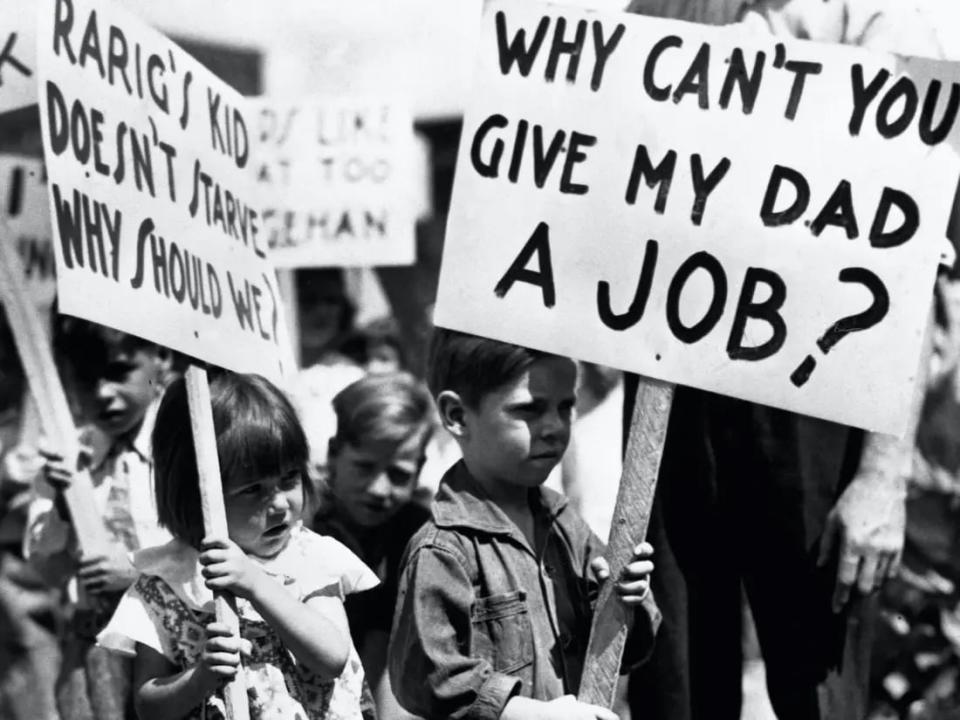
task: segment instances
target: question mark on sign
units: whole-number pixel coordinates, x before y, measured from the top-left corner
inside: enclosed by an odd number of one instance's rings
[[[841,318],[828,328],[822,337],[817,340],[817,345],[825,356],[843,338],[852,333],[865,331],[881,322],[886,316],[889,310],[889,294],[884,284],[876,274],[864,268],[855,267],[842,269],[839,274],[839,281],[847,283],[859,283],[868,289],[873,296],[873,303],[862,312]],[[798,388],[806,383],[818,363],[812,355],[807,355],[790,376],[791,382]]]

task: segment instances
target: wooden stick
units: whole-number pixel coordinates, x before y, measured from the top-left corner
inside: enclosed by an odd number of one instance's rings
[[[222,484],[211,405],[210,392],[206,370],[192,364],[187,370],[185,378],[199,479],[201,503],[205,529],[207,536],[229,537],[222,490]],[[228,720],[249,720],[249,708],[245,683],[242,675],[238,673],[224,688],[224,695]],[[226,593],[215,593],[215,614],[218,622],[226,624],[234,635],[239,637],[240,626],[234,597]]]
[[[44,431],[53,449],[69,462],[74,463],[79,460],[80,444],[64,390],[55,365],[48,337],[25,286],[22,264],[13,244],[6,224],[0,219],[0,301],[3,305]],[[102,515],[94,499],[92,480],[87,472],[76,471],[71,483],[63,492],[82,557],[106,556],[110,546]]]
[[[20,428],[18,435],[18,443],[29,448],[37,448],[41,445],[43,425],[37,401],[28,386],[24,393],[21,408]],[[37,307],[40,315],[39,320],[42,330],[47,338],[52,338],[52,308],[48,307],[46,309]]]
[[[21,415],[17,441],[19,445],[31,448],[38,448],[41,442],[43,424],[41,420],[37,403],[28,387],[23,396],[21,407]]]
[[[617,578],[632,555],[632,549],[646,537],[667,430],[674,389],[673,384],[641,377],[636,394],[627,447],[608,544],[607,555],[612,579]],[[579,695],[581,701],[610,708],[614,704],[624,646],[633,621],[633,611],[625,607],[613,593],[614,583],[611,579],[602,587],[593,619]]]

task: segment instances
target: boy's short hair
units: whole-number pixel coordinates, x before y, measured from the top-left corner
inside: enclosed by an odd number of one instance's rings
[[[221,477],[267,477],[280,474],[292,465],[300,468],[306,500],[310,500],[311,487],[308,475],[308,442],[292,405],[279,389],[260,376],[224,372],[210,380],[211,402]],[[152,436],[155,492],[159,523],[175,536],[198,548],[205,534],[200,497],[198,476],[185,379],[179,378],[168,387],[160,403]]]
[[[444,390],[455,391],[467,406],[476,409],[485,396],[517,378],[535,362],[549,354],[544,352],[500,341],[443,328],[435,328],[431,343],[428,365],[428,385],[435,398]]]
[[[124,333],[84,319],[59,314],[55,320],[53,336],[54,350],[71,364],[77,380],[88,385],[93,385],[103,378],[107,371],[111,347],[121,346],[130,353],[139,350],[160,351],[160,346],[134,335]]]
[[[421,383],[408,373],[398,372],[365,376],[349,385],[337,394],[332,402],[337,421],[337,429],[332,441],[335,445],[348,444],[355,447],[367,442],[401,443],[418,433],[422,433],[421,449],[425,446],[432,433],[434,408],[430,395]]]

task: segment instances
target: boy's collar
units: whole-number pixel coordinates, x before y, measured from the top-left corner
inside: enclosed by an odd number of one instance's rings
[[[509,535],[520,536],[520,532],[516,525],[489,496],[481,485],[473,477],[461,459],[445,474],[432,505],[434,523],[439,527],[462,527],[497,535]],[[539,496],[540,505],[551,521],[567,506],[568,499],[563,495],[542,486],[534,490]]]

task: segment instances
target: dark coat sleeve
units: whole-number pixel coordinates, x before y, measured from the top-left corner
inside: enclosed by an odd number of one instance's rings
[[[488,661],[470,656],[472,628],[471,610],[474,599],[473,587],[461,561],[453,550],[427,544],[413,550],[401,579],[390,649],[389,668],[392,687],[401,705],[410,712],[430,720],[437,718],[496,720],[510,698],[519,692],[521,680],[495,671]]]

